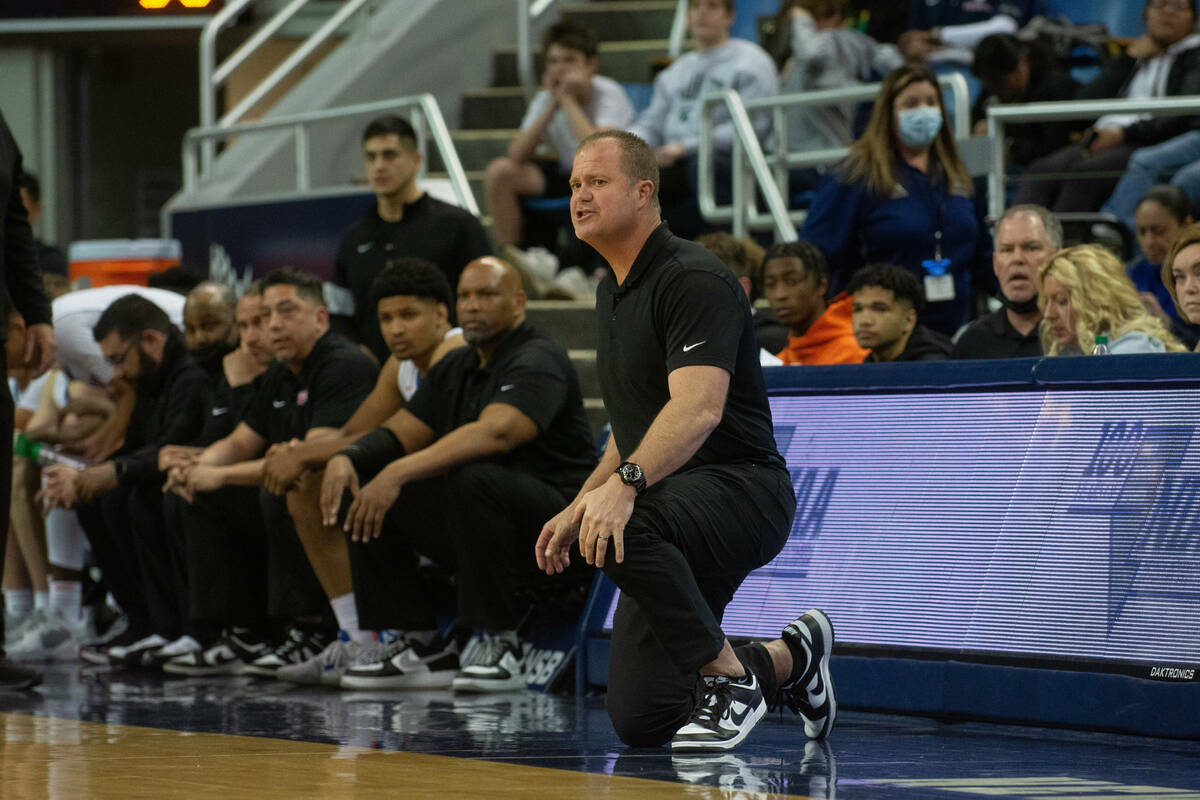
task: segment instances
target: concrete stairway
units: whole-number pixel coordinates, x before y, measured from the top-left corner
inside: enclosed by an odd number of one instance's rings
[[[592,29],[599,41],[599,72],[627,85],[651,82],[653,61],[666,58],[670,28],[676,4],[675,0],[598,0],[566,4],[560,16]],[[484,169],[491,159],[505,154],[527,107],[518,80],[515,46],[498,47],[493,56],[493,85],[463,92],[460,129],[453,133],[454,143],[481,209],[483,208],[482,183]],[[600,397],[595,360],[595,329],[594,310],[584,303],[533,301],[527,309],[530,322],[548,331],[566,346],[577,371],[594,435],[608,421]],[[535,72],[540,76],[544,64],[540,47],[535,54]],[[436,177],[441,166],[431,159],[431,175]]]

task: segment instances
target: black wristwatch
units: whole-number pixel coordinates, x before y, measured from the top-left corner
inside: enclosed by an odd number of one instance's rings
[[[626,461],[622,463],[616,468],[615,472],[620,478],[623,483],[634,488],[639,496],[646,487],[646,481],[642,469],[638,464]]]

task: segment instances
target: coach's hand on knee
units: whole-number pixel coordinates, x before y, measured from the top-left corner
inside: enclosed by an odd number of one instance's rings
[[[323,522],[327,526],[337,526],[337,516],[345,489],[349,488],[353,496],[357,497],[360,491],[357,473],[350,459],[343,455],[336,455],[327,463],[322,483],[320,497],[320,505]]]
[[[613,552],[617,564],[624,561],[623,532],[632,514],[637,493],[636,489],[623,483],[616,474],[601,486],[585,495],[579,503],[583,510],[579,538],[580,550],[586,562],[602,568],[608,553]]]
[[[582,510],[577,503],[573,503],[556,515],[544,525],[535,545],[535,556],[539,569],[551,575],[563,572],[570,564],[569,550],[571,545],[579,536],[579,529]]]

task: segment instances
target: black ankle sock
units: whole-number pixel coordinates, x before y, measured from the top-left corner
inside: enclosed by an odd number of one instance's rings
[[[798,680],[804,673],[808,666],[808,655],[798,640],[794,637],[788,636],[784,636],[782,640],[787,646],[791,653],[793,662],[791,672],[783,685],[789,685]]]

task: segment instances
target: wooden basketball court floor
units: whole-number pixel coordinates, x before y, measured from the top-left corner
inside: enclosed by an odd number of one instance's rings
[[[575,699],[529,693],[475,697],[443,692],[344,693],[245,678],[172,680],[160,676],[58,667],[48,668],[44,687],[30,694],[0,694],[0,798],[301,798],[772,798],[795,797],[901,800],[989,798],[1056,798],[1060,800],[1200,800],[1200,743],[1109,734],[933,720],[845,711],[828,743],[809,743],[791,712],[766,718],[741,748],[721,755],[674,757],[667,751],[625,749],[612,732],[600,698]]]

